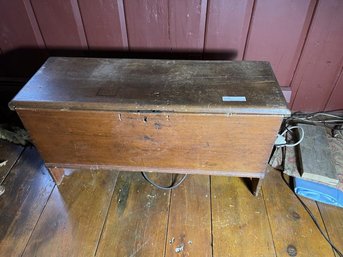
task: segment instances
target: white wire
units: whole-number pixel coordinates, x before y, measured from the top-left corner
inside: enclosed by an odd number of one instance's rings
[[[343,119],[343,116],[337,115],[332,114],[323,112],[317,112],[319,113],[315,113],[311,115],[308,115],[307,118],[312,118],[318,116],[325,116],[332,117],[340,119]]]
[[[295,129],[299,129],[301,132],[300,138],[297,142],[292,144],[288,144],[276,145],[276,147],[294,147],[298,145],[303,141],[305,133],[304,132],[303,128],[299,126],[289,126],[291,127],[287,127],[281,134],[281,136],[285,136],[286,133],[291,130]]]

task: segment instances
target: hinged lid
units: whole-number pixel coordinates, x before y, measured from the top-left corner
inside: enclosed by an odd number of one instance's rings
[[[161,60],[115,59],[51,57],[44,64],[10,103],[11,109],[22,108],[38,108],[84,110],[150,111],[209,113],[248,113],[290,115],[282,93],[268,62],[248,61],[207,61]]]

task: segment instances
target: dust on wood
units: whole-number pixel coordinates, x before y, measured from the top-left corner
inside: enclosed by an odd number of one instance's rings
[[[140,173],[128,172],[121,172],[118,178],[112,200],[111,205],[98,248],[96,256],[164,256],[165,238],[168,217],[170,192],[158,189],[145,181]],[[150,177],[160,184],[170,184],[172,177],[168,174],[151,174]]]
[[[310,257],[334,256],[332,249],[322,236],[305,210],[297,198],[296,198],[282,179],[279,171],[271,170],[266,176],[262,187],[264,198],[274,242],[275,249],[277,256],[285,256],[289,257],[289,251],[294,252],[295,248],[298,256],[312,256]],[[302,199],[310,209],[316,218],[321,227],[325,228],[317,206],[315,202],[307,199]]]
[[[6,176],[7,176],[11,169],[18,159],[22,152],[24,148],[21,146],[13,144],[3,140],[0,140],[0,156],[1,160],[0,171],[0,185],[4,180]]]
[[[212,221],[213,231],[213,250],[214,256],[276,256],[273,244],[272,234],[271,234],[266,210],[263,199],[262,191],[258,197],[254,196],[247,187],[246,180],[232,177],[217,177],[211,176]]]
[[[168,228],[168,232],[166,248],[166,257],[175,256],[212,256],[211,235],[211,216],[210,193],[210,183],[209,176],[201,176],[191,175],[177,188],[172,191]]]
[[[47,170],[35,149],[31,149],[27,148],[23,153],[10,172],[3,184],[6,189],[6,193],[0,197],[0,252],[2,256],[21,256],[35,226],[54,186],[54,184]]]
[[[317,126],[304,124],[299,124],[299,126],[303,128],[305,136],[303,140],[300,145],[300,152],[302,167],[302,178],[309,179],[324,183],[333,185],[337,185],[339,181],[337,177],[335,165],[334,165],[329,144],[327,138],[327,133],[325,128]]]
[[[24,252],[23,256],[94,256],[106,217],[117,176],[117,172],[100,170],[95,171],[87,170],[73,173],[65,178],[63,182],[60,186],[55,188],[35,228]]]

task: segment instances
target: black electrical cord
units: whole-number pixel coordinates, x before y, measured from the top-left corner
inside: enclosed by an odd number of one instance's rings
[[[285,150],[284,147],[281,151],[282,154],[281,165],[282,168],[278,170],[281,171],[281,175],[282,179],[288,187],[296,197],[302,205],[304,209],[305,209],[320,232],[323,237],[337,253],[340,256],[338,257],[343,257],[343,253],[335,246],[325,234],[319,224],[317,220],[311,211],[308,207],[302,200],[294,191],[292,187],[286,180],[284,176],[284,169],[283,169],[285,162]]]
[[[294,191],[291,186],[286,180],[282,171],[281,174],[283,180],[300,202],[309,215],[316,226],[324,238],[331,246],[337,253],[340,257],[343,257],[343,253],[335,246],[325,234],[319,224],[317,220],[311,211],[308,207],[302,200]]]
[[[176,188],[181,185],[182,182],[186,179],[187,175],[188,174],[184,174],[184,175],[176,184],[174,180],[172,183],[172,185],[168,186],[162,186],[157,184],[149,178],[145,172],[141,172],[142,175],[146,181],[147,181],[154,186],[160,189],[165,190],[171,190]]]

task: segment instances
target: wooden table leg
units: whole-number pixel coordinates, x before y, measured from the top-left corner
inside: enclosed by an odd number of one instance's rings
[[[263,179],[261,178],[252,178],[252,193],[256,196],[258,196],[259,192],[261,188]]]
[[[64,175],[64,170],[63,168],[59,168],[55,167],[56,168],[48,168],[51,175],[54,181],[57,185],[60,185],[63,179]]]

